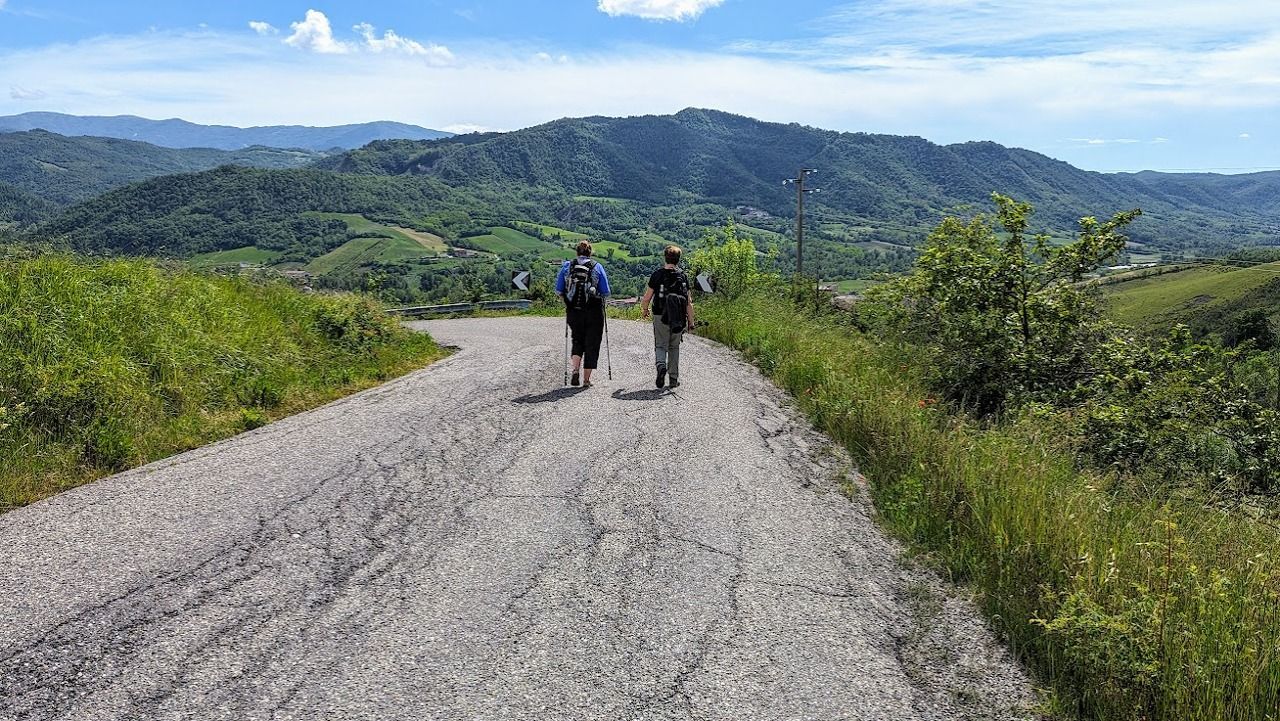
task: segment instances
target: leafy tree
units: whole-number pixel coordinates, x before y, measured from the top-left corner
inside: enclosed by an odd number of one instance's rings
[[[1092,371],[1093,352],[1107,337],[1108,330],[1088,290],[1080,285],[1085,276],[1121,253],[1127,239],[1121,232],[1141,211],[1120,212],[1104,223],[1089,216],[1080,220],[1076,241],[1053,247],[1045,235],[1027,235],[1032,206],[995,193],[996,216],[979,215],[968,221],[953,217],[945,219],[931,235],[911,274],[873,290],[863,318],[890,322],[890,326],[905,331],[909,338],[935,350],[937,381],[944,394],[983,414],[1001,409],[1012,394],[1043,395],[1069,390]]]
[[[737,226],[730,218],[720,229],[706,229],[690,259],[690,266],[700,272],[709,274],[717,283],[717,293],[726,298],[734,298],[764,278],[757,264],[757,252],[754,242],[748,237],[738,235]]]

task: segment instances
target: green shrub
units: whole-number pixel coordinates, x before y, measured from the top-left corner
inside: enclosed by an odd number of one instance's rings
[[[1092,369],[1095,349],[1110,333],[1089,290],[1079,285],[1084,276],[1124,250],[1126,239],[1120,231],[1141,212],[1120,213],[1104,223],[1089,217],[1081,219],[1078,239],[1062,246],[1051,245],[1046,235],[1027,236],[1032,207],[995,193],[996,218],[979,215],[968,221],[947,217],[930,236],[911,273],[868,291],[869,302],[861,308],[864,318],[882,332],[901,333],[908,341],[933,351],[934,385],[948,398],[977,413],[988,414],[1002,410],[1009,401],[1045,397],[1071,388]]]

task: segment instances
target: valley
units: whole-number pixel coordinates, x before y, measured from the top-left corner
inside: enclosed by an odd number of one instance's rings
[[[20,236],[95,253],[156,254],[193,259],[203,267],[242,257],[314,274],[322,287],[366,289],[398,302],[447,301],[474,294],[477,284],[493,296],[505,293],[507,273],[565,259],[574,241],[589,236],[626,294],[636,293],[665,243],[697,246],[706,232],[732,219],[781,273],[794,266],[794,198],[779,184],[799,156],[821,167],[822,193],[811,200],[805,270],[850,289],[908,268],[928,231],[947,213],[969,214],[997,189],[1036,204],[1035,229],[1065,243],[1081,215],[1142,206],[1145,215],[1131,229],[1132,250],[1117,262],[1172,261],[1183,255],[1217,255],[1274,241],[1277,213],[1268,199],[1280,186],[1280,172],[1233,176],[1091,173],[1028,151],[983,142],[941,146],[917,138],[833,132],[795,125],[772,124],[714,111],[690,109],[671,116],[567,119],[519,131],[420,140],[384,139],[347,151],[324,153],[259,148],[239,151],[175,150],[127,141],[62,137],[42,130],[0,134],[0,214]],[[441,258],[451,247],[473,252],[468,258]],[[463,285],[450,280],[460,267],[472,278]]]

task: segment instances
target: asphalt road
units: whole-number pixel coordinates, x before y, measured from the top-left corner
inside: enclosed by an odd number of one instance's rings
[[[0,719],[371,719],[905,719],[1022,718],[1033,700],[1025,674],[994,641],[971,607],[926,572],[903,564],[898,547],[878,530],[848,459],[787,409],[782,395],[728,350],[695,338],[686,344],[682,387],[673,395],[652,389],[650,329],[638,323],[611,322],[614,379],[575,393],[561,390],[562,325],[556,320],[516,318],[420,323],[458,353],[424,371],[239,437],[98,482],[0,517]]]

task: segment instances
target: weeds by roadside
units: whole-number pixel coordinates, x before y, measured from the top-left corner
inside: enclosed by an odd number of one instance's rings
[[[404,330],[371,301],[351,295],[305,295],[284,284],[210,277],[141,260],[91,261],[61,254],[0,259],[0,510],[26,504],[90,480],[214,441],[320,404],[423,365],[444,354],[428,337]]]
[[[998,424],[982,424],[948,413],[927,388],[928,368],[915,348],[868,339],[837,316],[811,316],[768,290],[756,290],[731,302],[705,305],[703,334],[739,349],[796,398],[817,425],[849,449],[868,478],[876,505],[888,526],[956,580],[974,587],[987,614],[1016,650],[1056,689],[1066,710],[1088,718],[1226,721],[1276,721],[1280,710],[1280,530],[1186,496],[1156,498],[1121,492],[1103,474],[1083,471],[1064,431],[1053,418],[1029,414]]]

